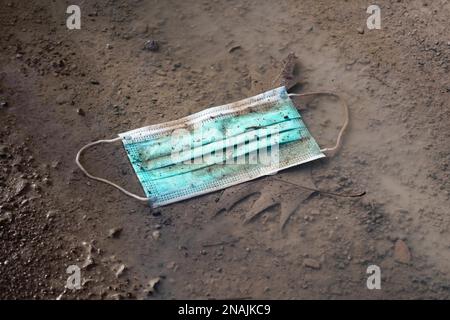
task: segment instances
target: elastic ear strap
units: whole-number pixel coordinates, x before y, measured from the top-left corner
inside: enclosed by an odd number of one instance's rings
[[[142,197],[128,191],[114,183],[106,179],[98,177],[93,175],[88,172],[87,171],[80,162],[80,157],[83,152],[84,151],[89,148],[95,145],[103,143],[110,143],[118,141],[121,139],[120,137],[108,140],[100,140],[89,143],[82,147],[77,153],[75,161],[78,166],[85,175],[94,180],[96,180],[110,185],[116,188],[125,194],[138,200],[147,202],[150,199],[146,197]]]
[[[301,97],[315,95],[329,95],[337,97],[340,101],[341,101],[344,112],[344,121],[336,139],[336,143],[333,147],[321,149],[320,151],[323,152],[330,151],[334,151],[338,149],[340,147],[341,143],[342,137],[348,125],[349,121],[349,111],[348,106],[346,102],[341,96],[337,94],[332,92],[328,92],[324,91],[325,92],[313,92],[298,94],[288,94],[289,97],[294,96]]]

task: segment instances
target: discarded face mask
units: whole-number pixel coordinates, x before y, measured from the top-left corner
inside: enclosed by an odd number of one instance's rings
[[[341,138],[348,122],[348,109],[344,102],[345,121],[339,133],[334,147],[321,149],[306,127],[290,96],[303,96],[319,94],[336,95],[332,93],[323,92],[300,94],[288,94],[284,86],[234,103],[208,109],[177,120],[145,127],[119,134],[118,138],[92,142],[81,148],[76,157],[76,163],[88,177],[111,185],[128,195],[142,201],[148,201],[153,208],[222,189],[263,176],[274,174],[281,170],[324,157],[324,151],[333,151],[339,147]],[[98,144],[114,142],[121,140],[136,174],[144,190],[146,197],[137,196],[108,180],[92,175],[86,171],[80,162],[80,156],[85,149]]]

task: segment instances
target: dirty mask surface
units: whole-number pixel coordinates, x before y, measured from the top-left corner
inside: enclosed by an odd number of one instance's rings
[[[218,190],[263,176],[273,174],[283,169],[311,161],[325,156],[303,122],[301,116],[283,86],[252,97],[233,103],[208,109],[177,120],[145,127],[119,134],[119,138],[94,142],[82,148],[77,156],[77,163],[89,177],[111,184],[127,194],[141,200],[147,200],[153,208]],[[79,156],[84,149],[97,143],[121,140],[136,174],[147,197],[136,196],[107,180],[90,175],[79,163]]]

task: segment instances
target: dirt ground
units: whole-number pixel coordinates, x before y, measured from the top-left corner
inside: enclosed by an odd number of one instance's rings
[[[446,1],[327,1],[307,0],[191,1],[159,0],[30,1],[0,0],[0,298],[75,299],[169,299],[177,298],[316,299],[450,299],[450,25],[450,4]],[[273,176],[153,210],[108,186],[86,178],[73,162],[78,149],[92,140],[114,138],[119,133],[147,125],[176,119],[213,106],[232,102],[272,89],[285,57],[292,52],[298,57],[298,84],[292,92],[331,90],[341,93],[349,102],[351,121],[340,151],[335,155],[287,170]],[[92,149],[83,159],[88,169],[143,194],[122,146],[118,143]],[[308,127],[321,146],[332,144],[343,114],[335,104],[325,99],[295,99]],[[304,189],[287,188],[274,178],[339,193],[365,191],[365,197],[343,198],[320,194],[305,195]],[[246,224],[244,218],[258,197],[270,197],[275,204]],[[381,30],[366,29],[366,9],[371,3],[381,6]],[[66,29],[67,5],[78,4],[81,9],[81,30]],[[81,267],[82,289],[65,289],[69,264]],[[367,290],[368,265],[381,267],[381,290]],[[303,200],[280,230],[281,204]],[[159,51],[143,50],[146,40],[158,40]],[[243,197],[223,197],[236,192]],[[232,208],[217,212],[221,205]]]

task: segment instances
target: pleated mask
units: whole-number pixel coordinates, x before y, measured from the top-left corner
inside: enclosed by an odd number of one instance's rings
[[[110,184],[130,196],[142,201],[147,201],[154,208],[222,189],[264,176],[274,174],[281,170],[325,157],[324,152],[335,150],[340,144],[340,140],[348,121],[348,111],[344,103],[346,120],[339,133],[334,147],[321,149],[308,130],[301,116],[290,97],[320,94],[336,94],[324,92],[301,94],[288,94],[284,86],[240,101],[208,109],[177,120],[148,126],[122,133],[116,139],[95,141],[81,148],[76,157],[76,162],[83,172],[90,178]],[[134,194],[106,179],[95,176],[87,172],[80,162],[80,156],[85,149],[97,144],[114,142],[121,140],[130,162],[146,196],[144,197]]]

